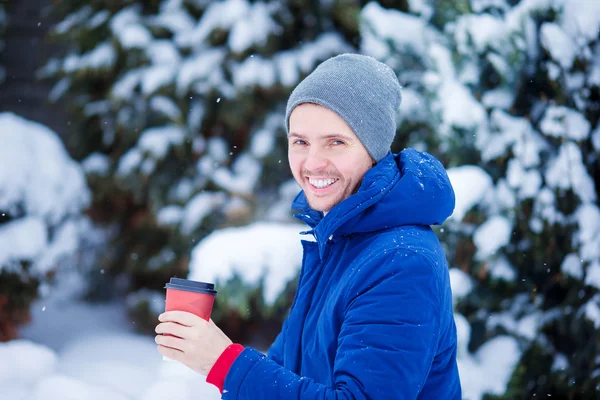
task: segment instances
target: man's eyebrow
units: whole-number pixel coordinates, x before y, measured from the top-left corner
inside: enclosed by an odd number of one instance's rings
[[[352,138],[343,134],[335,133],[330,133],[332,134],[328,134],[321,137],[321,139],[342,139],[346,141],[352,141]]]
[[[346,141],[352,141],[352,138],[343,134],[335,133],[331,133],[323,136],[318,137],[322,140],[331,139],[342,139]],[[291,132],[293,133],[290,133],[289,137],[293,137],[303,139],[306,137],[296,132]]]

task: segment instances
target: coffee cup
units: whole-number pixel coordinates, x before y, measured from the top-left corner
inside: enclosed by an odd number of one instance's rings
[[[215,299],[217,293],[213,283],[202,282],[178,278],[171,278],[169,283],[166,284],[166,302],[165,311],[171,311],[176,310],[190,312],[209,322]]]

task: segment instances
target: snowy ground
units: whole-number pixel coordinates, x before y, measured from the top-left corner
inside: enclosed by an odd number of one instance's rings
[[[0,397],[4,400],[195,400],[211,400],[220,398],[216,388],[206,383],[204,377],[175,362],[165,362],[157,351],[153,338],[135,333],[120,304],[91,305],[56,299],[47,299],[39,302],[33,308],[33,323],[22,330],[23,339],[0,344]]]

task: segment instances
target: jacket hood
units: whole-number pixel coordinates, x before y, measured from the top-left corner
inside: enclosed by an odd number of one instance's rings
[[[311,209],[302,190],[292,204],[292,209],[301,210],[295,216],[309,225],[319,242],[336,237],[356,233],[372,232],[407,225],[431,225],[442,224],[453,212],[455,205],[455,195],[447,174],[442,164],[432,155],[412,149],[406,149],[397,154],[390,153],[365,174],[358,191],[332,208],[325,216],[320,212]]]

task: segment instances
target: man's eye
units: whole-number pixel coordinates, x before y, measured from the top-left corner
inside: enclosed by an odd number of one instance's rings
[[[307,143],[303,140],[296,140],[292,143],[299,145],[304,145]]]
[[[331,142],[333,143],[332,144],[336,146],[341,145],[345,144],[344,143],[343,141],[339,140],[335,140]]]

